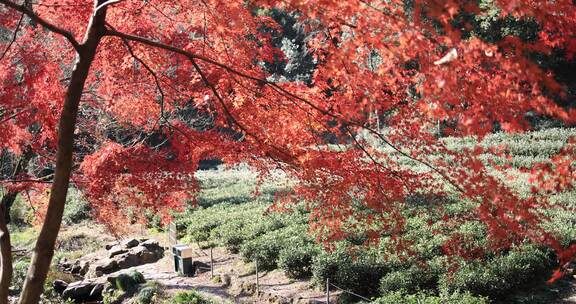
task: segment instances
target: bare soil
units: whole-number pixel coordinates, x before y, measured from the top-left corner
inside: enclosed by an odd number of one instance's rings
[[[258,289],[257,291],[255,267],[252,263],[244,263],[237,254],[230,254],[223,248],[213,248],[214,273],[213,277],[209,268],[203,270],[192,277],[180,276],[174,272],[173,259],[171,252],[167,250],[164,258],[155,263],[143,265],[124,270],[121,272],[129,272],[136,270],[142,273],[147,280],[157,281],[165,287],[165,291],[169,293],[194,289],[220,302],[229,303],[295,303],[299,304],[318,303],[326,303],[326,296],[324,292],[313,286],[309,280],[296,280],[288,278],[282,271],[278,270],[260,272],[258,278]],[[202,250],[197,246],[193,244],[194,252],[193,260],[210,265],[210,250]],[[331,291],[331,302],[336,300],[339,293]],[[167,238],[161,239],[154,237],[167,247]]]

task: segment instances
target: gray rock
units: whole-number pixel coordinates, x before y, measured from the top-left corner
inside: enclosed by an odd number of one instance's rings
[[[141,243],[140,245],[146,247],[147,249],[156,251],[157,250],[162,250],[163,252],[163,248],[160,246],[158,241],[151,239]]]
[[[69,272],[71,270],[72,266],[73,265],[69,262],[67,261],[63,261],[58,263],[58,268],[66,272]]]
[[[161,258],[157,252],[149,250],[149,249],[143,246],[138,246],[134,248],[133,248],[131,252],[132,253],[136,255],[139,259],[140,260],[140,264],[144,264],[151,263],[155,262]]]
[[[133,239],[129,239],[123,242],[122,245],[126,248],[132,248],[137,246],[141,243],[136,239],[132,238]]]
[[[89,296],[91,300],[95,300],[98,301],[102,299],[102,295],[104,288],[104,284],[99,283],[101,284],[96,284],[90,293],[90,296]]]
[[[70,269],[70,273],[72,274],[79,275],[81,270],[81,269],[80,265],[75,265]]]
[[[105,259],[107,260],[100,261],[98,265],[96,265],[94,269],[96,273],[101,272],[102,274],[106,274],[114,272],[118,270],[119,270],[118,263],[116,260],[112,259]]]
[[[132,252],[128,252],[120,256],[118,256],[117,263],[119,269],[124,269],[140,265],[142,264],[138,256]]]
[[[132,267],[155,262],[161,259],[164,255],[165,249],[159,245],[158,241],[151,239],[140,242],[134,238],[125,242],[120,245],[115,245],[108,250],[108,258],[107,258],[90,263],[87,262],[83,263],[81,262],[76,265],[80,267],[79,274],[90,278],[99,277],[116,272],[120,270]],[[131,246],[129,249],[123,246]],[[136,242],[139,243],[133,246]]]
[[[109,249],[109,258],[112,258],[118,255],[124,254],[124,253],[128,252],[128,249],[121,247],[123,246],[117,245]]]
[[[62,293],[62,297],[65,299],[69,299],[73,300],[77,302],[98,301],[102,299],[102,292],[104,287],[103,283],[92,281],[80,281],[69,284],[66,288]]]
[[[203,262],[197,261],[195,261],[192,263],[195,275],[196,275],[210,271],[210,265]]]
[[[62,294],[69,284],[64,281],[60,280],[54,280],[52,284],[54,291],[59,294]]]
[[[117,242],[112,242],[105,244],[105,248],[106,250],[110,250],[113,247],[117,245],[119,245],[119,243]]]
[[[79,265],[81,269],[80,268],[79,274],[82,276],[86,275],[86,274],[89,270],[90,266],[90,262],[86,261],[81,261]]]

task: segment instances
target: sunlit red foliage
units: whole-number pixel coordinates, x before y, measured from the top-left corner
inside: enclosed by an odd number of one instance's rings
[[[107,30],[101,43],[81,103],[113,119],[121,127],[164,134],[170,143],[157,148],[138,143],[123,145],[99,136],[98,118],[79,117],[79,130],[94,132],[99,147],[90,155],[79,158],[73,179],[84,192],[103,221],[128,205],[138,208],[152,208],[162,212],[182,206],[198,187],[192,177],[200,158],[221,157],[228,163],[247,162],[264,173],[271,169],[283,169],[298,180],[293,198],[310,204],[313,229],[327,242],[344,238],[354,227],[368,227],[369,236],[376,240],[381,233],[401,233],[404,223],[401,213],[406,198],[416,192],[443,195],[450,191],[478,205],[471,216],[486,223],[493,249],[500,249],[528,239],[554,247],[563,263],[573,258],[574,248],[562,248],[554,237],[540,228],[548,202],[539,191],[557,191],[574,185],[574,155],[569,148],[555,158],[553,166],[534,167],[535,196],[524,198],[491,174],[478,158],[481,148],[456,153],[447,149],[432,131],[439,120],[453,121],[452,136],[476,135],[480,138],[491,132],[496,121],[505,131],[520,132],[530,128],[523,115],[529,110],[548,115],[570,124],[576,121],[576,110],[559,107],[547,91],[562,96],[563,87],[555,79],[551,71],[543,70],[526,56],[528,51],[551,52],[553,48],[565,49],[568,57],[575,54],[576,9],[572,1],[497,1],[503,15],[535,18],[542,27],[537,41],[526,42],[512,36],[492,45],[477,38],[462,39],[461,30],[451,27],[451,20],[460,11],[482,13],[479,7],[469,1],[414,1],[414,9],[407,10],[404,1],[330,1],[326,0],[242,1],[111,1],[107,17]],[[37,151],[53,149],[56,136],[55,124],[60,113],[69,70],[76,53],[61,35],[25,21],[19,26],[20,13],[6,7],[7,0],[0,3],[0,26],[17,32],[13,39],[0,43],[6,51],[0,63],[1,146],[19,154],[27,144]],[[257,29],[274,23],[256,10],[271,7],[298,12],[312,35],[307,44],[319,63],[311,84],[270,82],[261,62],[282,54],[270,45],[270,36]],[[93,1],[36,1],[32,6],[35,13],[80,40],[93,10]],[[168,114],[189,100],[215,117],[214,128],[199,132]],[[351,141],[340,149],[327,149],[322,134],[328,132]],[[388,113],[386,132],[377,129],[372,113]],[[428,169],[417,174],[399,163],[405,157]],[[369,133],[387,152],[373,148],[359,133]],[[375,52],[382,60],[376,68],[369,68],[366,60]],[[456,235],[446,250],[458,255],[460,238]],[[451,156],[432,161],[425,156],[432,154]],[[431,18],[441,27],[433,27]],[[406,68],[411,61],[416,67]]]

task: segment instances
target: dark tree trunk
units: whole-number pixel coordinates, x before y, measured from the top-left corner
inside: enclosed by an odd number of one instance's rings
[[[78,58],[70,79],[70,83],[67,90],[59,123],[55,172],[46,215],[34,251],[32,259],[19,301],[20,304],[37,304],[41,296],[54,252],[55,243],[60,229],[71,174],[73,157],[73,140],[79,106],[82,95],[89,72],[95,56],[97,47],[105,31],[105,23],[106,9],[105,7],[92,17],[88,26],[85,38],[78,51]],[[95,2],[95,7],[106,1],[100,0]]]
[[[11,284],[13,271],[12,264],[12,258],[10,234],[7,226],[9,218],[9,209],[15,200],[18,192],[7,192],[2,198],[0,202],[0,304],[8,304],[9,288]]]

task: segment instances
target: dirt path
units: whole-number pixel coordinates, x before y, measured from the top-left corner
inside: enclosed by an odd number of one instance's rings
[[[147,280],[154,280],[165,286],[167,292],[172,293],[179,291],[194,289],[208,296],[216,299],[224,303],[295,303],[300,304],[325,303],[325,293],[313,287],[309,281],[294,280],[285,276],[282,271],[277,270],[259,273],[259,297],[256,297],[256,277],[253,265],[242,262],[238,255],[228,254],[223,248],[215,248],[213,252],[214,261],[214,275],[220,279],[213,279],[209,270],[192,277],[181,277],[174,273],[172,257],[168,250],[163,259],[153,264],[143,265],[123,270],[120,272],[130,272],[136,269],[143,274]],[[210,264],[210,259],[206,252],[196,249],[193,260]],[[333,300],[337,297],[335,293]]]

